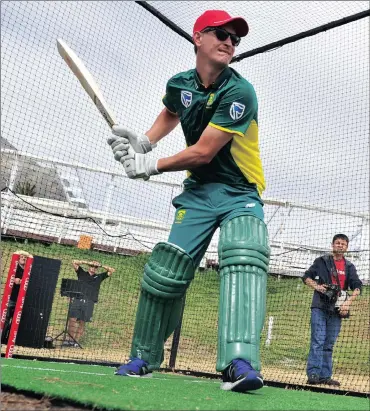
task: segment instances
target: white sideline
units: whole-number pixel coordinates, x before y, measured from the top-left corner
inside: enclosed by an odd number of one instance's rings
[[[112,376],[115,374],[95,373],[91,372],[73,371],[63,370],[48,368],[35,367],[19,366],[15,366],[8,364],[1,364],[1,367],[8,367],[22,369],[35,370],[46,371],[50,371],[64,373],[72,373],[83,374],[101,376]],[[221,382],[217,381],[207,380],[208,381],[196,380],[187,380],[185,379],[181,381],[193,383],[215,383],[219,384]],[[155,377],[156,380],[170,381],[169,380],[173,381],[173,379],[164,378],[160,377]],[[144,378],[141,380],[154,380],[152,379]]]

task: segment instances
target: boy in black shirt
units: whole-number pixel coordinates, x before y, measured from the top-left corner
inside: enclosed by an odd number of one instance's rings
[[[68,330],[69,333],[75,341],[79,341],[83,335],[85,330],[85,322],[92,322],[92,319],[94,304],[98,302],[98,297],[101,283],[107,278],[111,276],[115,269],[108,266],[105,266],[96,261],[82,261],[74,260],[72,263],[79,281],[83,283],[83,295],[80,299],[73,298],[69,315]],[[65,340],[61,346],[76,346],[73,340],[71,341]],[[97,269],[101,267],[105,269],[105,271],[97,275]],[[83,264],[88,265],[88,271],[84,270],[81,266]]]

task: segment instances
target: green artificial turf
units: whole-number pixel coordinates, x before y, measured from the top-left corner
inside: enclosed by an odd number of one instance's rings
[[[2,383],[13,387],[19,390],[26,390],[56,398],[75,401],[82,404],[102,408],[116,410],[272,410],[369,410],[369,399],[364,398],[320,393],[307,391],[289,390],[271,387],[265,387],[260,390],[244,394],[220,391],[220,381],[194,377],[161,373],[154,373],[153,378],[140,379],[114,376],[114,369],[109,367],[68,363],[7,359],[2,358]]]
[[[2,241],[3,270],[1,279],[5,284],[12,253],[21,248],[35,255],[61,260],[61,267],[48,326],[48,335],[55,337],[63,330],[68,310],[67,298],[60,295],[60,290],[62,278],[76,279],[76,275],[71,264],[72,260],[97,260],[104,264],[116,268],[116,272],[102,284],[99,296],[99,302],[94,309],[93,321],[86,326],[86,332],[81,342],[84,349],[80,359],[91,358],[98,360],[118,362],[117,357],[129,354],[144,265],[149,256],[145,254],[131,257],[88,250],[82,250],[75,247],[56,244],[48,245],[31,242],[18,243],[11,240]],[[261,360],[264,369],[273,368],[284,370],[293,382],[296,376],[305,375],[305,371],[310,339],[310,308],[313,290],[304,286],[300,278],[268,276],[267,303],[265,323],[261,338]],[[206,273],[197,273],[187,292],[185,308],[181,331],[180,348],[176,361],[176,368],[205,372],[213,372],[216,359],[219,292],[219,275],[214,270]],[[349,321],[343,321],[342,328],[334,352],[334,373],[339,377],[349,374],[356,374],[348,378],[353,384],[353,391],[357,391],[369,374],[369,342],[367,333],[369,320],[370,286],[363,287],[362,296],[356,302]],[[272,345],[266,345],[269,318],[273,317]],[[51,354],[61,358],[69,356],[67,351],[56,351]],[[197,352],[208,353],[201,362],[196,360]],[[111,352],[113,356],[105,357],[105,352]],[[164,363],[163,367],[170,366]]]

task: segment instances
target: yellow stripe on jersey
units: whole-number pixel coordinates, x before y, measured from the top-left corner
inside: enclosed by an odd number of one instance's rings
[[[257,185],[257,189],[260,195],[261,195],[266,186],[263,171],[258,142],[258,126],[255,120],[252,120],[244,136],[238,132],[234,132],[235,135],[232,141],[230,152],[237,165],[249,182]]]
[[[258,144],[258,126],[255,120],[252,120],[245,134],[241,132],[228,129],[210,122],[209,125],[215,128],[225,132],[234,134],[234,137],[232,141],[230,153],[240,170],[250,183],[257,185],[257,189],[260,197],[265,188],[265,182]]]
[[[234,134],[236,134],[242,137],[244,137],[244,134],[241,132],[228,129],[215,124],[211,122],[208,125],[219,130],[229,133]]]

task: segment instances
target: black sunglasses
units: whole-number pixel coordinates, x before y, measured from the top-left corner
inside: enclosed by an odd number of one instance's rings
[[[236,47],[240,44],[241,38],[235,34],[229,32],[222,28],[218,27],[208,27],[201,31],[203,33],[211,32],[214,31],[218,40],[221,41],[225,41],[230,37],[232,45]]]

